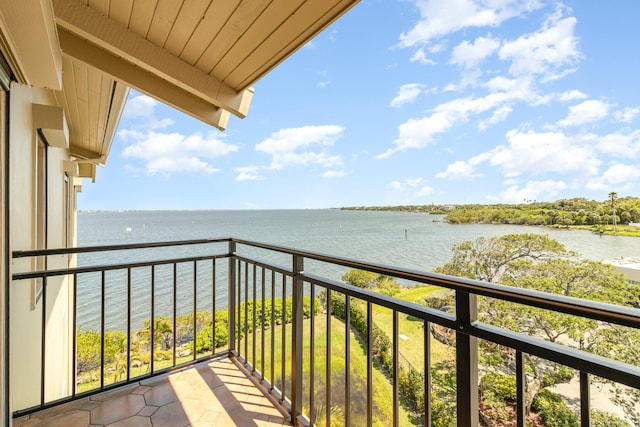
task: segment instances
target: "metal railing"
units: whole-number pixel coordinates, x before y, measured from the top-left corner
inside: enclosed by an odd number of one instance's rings
[[[580,383],[580,425],[590,426],[590,381],[592,375],[632,388],[640,389],[640,368],[563,345],[477,321],[477,296],[482,296],[640,330],[639,310],[455,277],[399,268],[243,240],[228,238],[173,242],[13,252],[14,258],[112,251],[144,251],[192,246],[198,248],[197,255],[151,261],[146,251],[142,260],[105,265],[95,264],[66,269],[15,273],[13,286],[20,286],[23,280],[40,278],[44,282],[40,402],[32,407],[19,409],[14,415],[18,416],[215,357],[230,355],[241,361],[264,388],[288,411],[294,424],[327,426],[336,420],[346,425],[372,425],[377,422],[398,426],[407,413],[421,414],[422,425],[431,425],[432,397],[431,325],[449,328],[455,336],[455,412],[458,426],[479,425],[479,382],[478,339],[485,340],[515,351],[516,405],[517,426],[524,426],[527,406],[525,356],[532,356],[578,370]],[[73,284],[73,338],[74,381],[70,395],[54,401],[46,401],[46,331],[47,277],[68,276]],[[329,279],[323,272],[327,266],[369,271],[415,284],[435,285],[455,291],[455,314],[432,309]],[[77,365],[79,328],[76,321],[78,284],[82,276],[99,274],[99,279],[91,279],[99,289],[99,379],[80,389]],[[119,356],[126,361],[119,377],[108,380],[112,363],[107,352],[106,299],[111,291],[106,275],[112,271],[125,272],[126,295],[120,304],[126,305],[125,345]],[[422,325],[422,334],[420,355],[422,407],[418,408],[401,391],[400,334],[408,316]],[[136,338],[132,288],[146,289],[150,299],[150,316],[144,329],[147,342],[133,349]],[[156,312],[159,282],[170,284],[169,316],[159,316]],[[192,323],[188,355],[179,352],[180,316]],[[181,304],[178,289],[185,286],[178,269],[188,269],[191,280],[187,305]],[[227,338],[223,347],[219,346],[223,331],[216,330],[216,316],[226,314]],[[149,354],[146,372],[134,369],[133,360],[141,351]],[[170,361],[158,361],[159,340],[170,353]],[[375,344],[386,334],[391,345],[384,354]],[[146,271],[146,279],[132,285],[132,272]],[[385,332],[375,322],[390,318]],[[212,245],[226,245],[216,252],[206,248]],[[168,265],[169,279],[158,277]],[[198,334],[211,324],[211,335]],[[164,338],[158,338],[158,328],[163,328]],[[212,342],[201,343],[204,336]]]

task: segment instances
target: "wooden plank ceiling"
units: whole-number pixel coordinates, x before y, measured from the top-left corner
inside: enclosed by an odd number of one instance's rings
[[[356,4],[358,0],[76,0],[52,0],[60,45],[63,52],[63,92],[58,94],[58,100],[64,108],[69,125],[72,154],[102,165],[106,159],[128,88],[133,88],[222,130],[226,126],[230,113],[242,118],[247,115],[253,94],[253,84]],[[116,111],[111,111],[115,100],[117,105]]]

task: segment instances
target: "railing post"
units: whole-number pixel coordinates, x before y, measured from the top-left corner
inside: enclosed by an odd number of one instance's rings
[[[291,410],[291,423],[298,426],[298,417],[302,412],[302,374],[303,370],[302,365],[303,333],[303,319],[304,321],[303,306],[304,283],[301,276],[304,272],[304,258],[299,255],[293,255],[293,279],[292,302],[292,362],[291,373],[292,371],[291,392],[292,401]]]
[[[458,324],[458,329],[456,333],[457,409],[457,427],[476,427],[479,423],[478,366],[478,355],[477,338],[469,335],[467,330],[477,318],[477,296],[461,290],[456,290],[456,313]]]
[[[235,316],[236,310],[236,257],[235,259],[236,251],[236,242],[232,240],[229,241],[228,262],[228,329],[229,333],[228,340],[228,351],[232,353],[235,349],[236,335],[236,320]]]

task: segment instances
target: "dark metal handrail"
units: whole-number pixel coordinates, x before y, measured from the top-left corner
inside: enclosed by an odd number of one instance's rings
[[[635,388],[640,386],[640,368],[573,348],[478,322],[476,295],[493,298],[599,321],[640,329],[640,314],[636,309],[502,285],[390,266],[240,239],[221,238],[135,244],[70,248],[13,252],[14,258],[155,248],[216,243],[229,243],[227,252],[209,255],[30,272],[13,273],[13,280],[41,278],[46,282],[47,277],[70,275],[76,280],[79,274],[101,272],[104,299],[104,271],[127,270],[130,284],[130,269],[145,267],[172,264],[174,268],[174,332],[176,312],[175,304],[176,264],[193,263],[194,275],[197,261],[212,260],[228,257],[228,287],[229,343],[227,352],[240,358],[290,413],[294,423],[309,424],[309,418],[303,411],[301,378],[302,370],[302,289],[305,283],[310,283],[312,296],[316,286],[326,290],[330,298],[331,293],[344,295],[347,308],[351,298],[367,303],[369,329],[367,343],[371,340],[371,306],[391,308],[394,318],[393,356],[394,426],[398,423],[397,405],[398,371],[397,317],[400,312],[424,321],[426,350],[429,324],[437,324],[456,331],[456,353],[458,426],[477,425],[478,367],[476,340],[481,338],[516,350],[518,409],[518,425],[524,425],[523,413],[525,380],[523,354],[529,354],[573,368],[580,371],[581,422],[583,426],[589,425],[589,375],[595,375]],[[285,360],[282,361],[281,388],[275,387],[273,367],[270,378],[264,370],[264,353],[260,371],[256,365],[256,312],[253,304],[253,330],[249,326],[249,313],[247,303],[243,314],[240,309],[240,302],[256,301],[257,289],[261,284],[261,298],[265,300],[265,279],[269,273],[272,299],[276,297],[276,273],[282,277],[280,294],[283,299],[282,333],[283,337],[282,358],[285,350],[284,298],[291,295],[293,317],[291,343],[291,390],[285,390]],[[418,283],[454,289],[456,296],[456,315],[450,314],[304,272],[304,260],[311,260],[333,265],[364,270]],[[291,267],[284,267],[238,254],[238,247],[250,247],[291,256]],[[425,425],[430,425],[429,382],[429,359],[425,353]],[[367,384],[368,418],[371,423],[371,384]],[[264,352],[265,315],[262,311],[262,348]],[[253,353],[249,354],[249,333],[253,336]],[[52,404],[43,399],[39,408]],[[309,405],[313,414],[314,403],[312,396]],[[194,296],[194,323],[197,302]],[[41,381],[44,388],[44,361]],[[273,328],[274,319],[272,303],[271,322]],[[368,363],[372,365],[370,345]],[[366,377],[371,381],[370,365]],[[348,407],[344,419],[350,419]],[[327,402],[332,397],[327,389]],[[327,376],[331,370],[327,360]],[[350,310],[346,308],[347,324]],[[345,401],[349,401],[348,386]],[[217,275],[213,268],[214,283]],[[214,291],[214,313],[216,296]]]
[[[304,258],[368,271],[424,284],[433,285],[512,302],[530,306],[578,316],[640,329],[640,313],[638,309],[543,292],[475,280],[471,279],[396,267],[392,267],[381,264],[339,257],[280,246],[237,239],[233,239],[236,243],[282,253],[300,256]],[[381,305],[397,303],[397,299],[374,293],[378,297]]]

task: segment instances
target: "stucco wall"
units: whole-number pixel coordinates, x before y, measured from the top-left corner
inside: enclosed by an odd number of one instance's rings
[[[1,284],[0,293],[0,328],[0,387],[2,398],[0,398],[0,426],[5,427],[9,418],[9,409],[6,404],[5,395],[5,389],[8,383],[8,379],[5,374],[7,367],[5,356],[8,350],[6,347],[6,332],[7,324],[5,320],[5,309],[8,296],[7,291],[7,254],[5,249],[8,244],[8,236],[5,231],[6,221],[5,208],[6,204],[5,177],[6,171],[5,166],[6,140],[5,142],[6,128],[6,107],[5,103],[6,99],[6,95],[1,87],[0,89],[0,197],[0,286]]]
[[[36,248],[36,207],[36,181],[37,132],[32,123],[32,103],[52,104],[51,93],[45,90],[26,87],[14,82],[11,87],[10,110],[10,186],[9,195],[10,217],[10,250],[24,250]],[[13,411],[39,404],[40,399],[42,308],[42,298],[32,311],[32,292],[30,280],[11,282],[10,307],[11,324],[10,337],[10,371],[11,405]],[[53,400],[69,394],[72,370],[71,355],[71,289],[66,277],[48,278],[46,293],[46,303],[45,400]],[[63,232],[65,225],[63,160],[68,160],[67,149],[49,148],[47,161],[48,169],[47,236],[49,248],[64,246]],[[32,259],[16,259],[11,262],[11,272],[27,271],[37,266]],[[47,268],[51,269],[68,267],[68,256],[51,256],[47,261]]]

